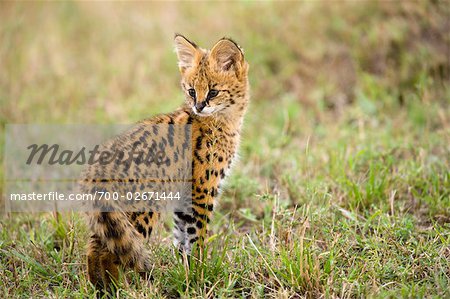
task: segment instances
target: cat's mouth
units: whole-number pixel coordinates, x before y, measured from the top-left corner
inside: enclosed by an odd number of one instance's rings
[[[224,109],[226,107],[223,105],[216,105],[218,106],[211,107],[207,106],[205,107],[200,111],[194,106],[192,106],[192,109],[195,114],[203,117],[210,116]]]
[[[214,113],[216,109],[212,107],[207,107],[203,108],[200,112],[195,106],[192,106],[192,109],[195,114],[199,116],[210,116]]]

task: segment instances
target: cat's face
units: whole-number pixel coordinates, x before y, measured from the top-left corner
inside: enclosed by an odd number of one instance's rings
[[[182,76],[181,85],[186,97],[186,102],[192,109],[194,113],[200,116],[225,115],[234,113],[241,114],[245,111],[248,101],[248,64],[245,60],[242,50],[231,39],[222,39],[217,42],[211,50],[204,50],[180,35],[175,35],[175,48],[179,61],[178,65]]]

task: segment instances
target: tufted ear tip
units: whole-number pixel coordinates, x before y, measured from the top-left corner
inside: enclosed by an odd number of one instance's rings
[[[175,33],[174,37],[175,49],[178,59],[178,63],[179,67],[182,72],[188,68],[192,67],[198,47],[196,44],[190,41],[185,37],[179,33]]]
[[[243,52],[236,42],[229,38],[223,38],[217,42],[212,49],[210,54],[211,58],[216,62],[217,68],[221,71],[226,71],[224,72],[240,69],[243,63],[244,59]]]
[[[244,50],[241,47],[236,41],[229,37],[224,37],[220,39],[219,42],[224,40],[229,42],[233,44],[234,44],[235,47],[243,54],[244,54]]]
[[[198,48],[198,47],[195,43],[191,41],[182,34],[178,33],[174,33],[174,39],[176,43],[178,39],[178,41],[181,41],[179,42],[184,41],[190,44],[196,48]]]

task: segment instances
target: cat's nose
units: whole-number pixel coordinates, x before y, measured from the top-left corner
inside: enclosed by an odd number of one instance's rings
[[[204,102],[197,102],[195,105],[196,108],[198,112],[201,112],[204,108],[206,105],[206,101],[202,101]]]

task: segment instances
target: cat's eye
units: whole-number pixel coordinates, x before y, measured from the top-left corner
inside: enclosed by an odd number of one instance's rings
[[[192,88],[188,90],[189,95],[193,98],[195,99],[196,95],[196,93],[195,89]]]
[[[208,99],[210,99],[216,97],[218,95],[219,91],[214,89],[210,89],[212,90],[209,90],[208,95]]]

